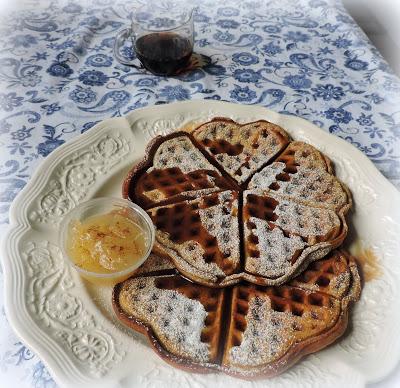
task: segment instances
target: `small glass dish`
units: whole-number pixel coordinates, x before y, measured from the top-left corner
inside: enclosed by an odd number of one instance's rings
[[[147,213],[140,207],[128,200],[124,199],[105,197],[92,199],[78,205],[65,216],[61,223],[58,236],[60,245],[64,259],[83,277],[93,283],[100,284],[114,284],[124,280],[130,276],[139,266],[143,264],[150,254],[154,243],[155,233],[153,224]],[[109,269],[96,271],[92,270],[88,270],[78,265],[71,255],[68,244],[71,244],[74,225],[92,221],[94,217],[109,216],[116,215],[124,217],[134,224],[143,233],[144,243],[142,252],[139,256],[132,259],[132,264],[126,265],[124,269],[118,270]],[[106,224],[102,223],[102,227],[104,228]],[[88,250],[85,252],[92,252]]]

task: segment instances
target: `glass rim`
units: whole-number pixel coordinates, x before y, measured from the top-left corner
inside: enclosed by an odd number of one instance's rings
[[[193,22],[193,14],[195,10],[196,7],[193,7],[187,12],[188,14],[187,18],[180,24],[177,26],[172,28],[154,29],[143,27],[141,22],[139,21],[135,18],[136,14],[137,13],[142,11],[140,10],[148,9],[148,5],[143,5],[143,6],[137,9],[131,18],[131,21],[132,25],[135,24],[140,26],[140,28],[141,28],[147,32],[169,32],[177,30],[181,28],[186,24]]]
[[[108,279],[127,275],[134,270],[140,267],[147,259],[151,253],[154,244],[155,236],[155,231],[153,223],[151,219],[144,209],[132,202],[124,198],[108,197],[96,197],[98,198],[93,198],[79,204],[69,211],[62,220],[59,228],[58,237],[58,241],[64,261],[66,261],[80,273],[88,277]],[[79,214],[79,212],[85,209],[85,207],[89,208],[92,206],[97,206],[105,201],[108,201],[108,205],[117,204],[134,210],[145,222],[149,231],[149,240],[147,249],[140,260],[135,263],[124,270],[110,273],[100,273],[86,270],[76,265],[70,257],[65,246],[67,239],[67,234],[69,225],[73,218]]]

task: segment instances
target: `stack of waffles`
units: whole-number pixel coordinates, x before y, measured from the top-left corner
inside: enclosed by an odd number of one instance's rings
[[[196,128],[192,133],[178,132],[154,139],[148,146],[145,159],[133,168],[124,182],[123,195],[147,210],[156,228],[156,240],[152,256],[138,274],[113,288],[113,304],[118,317],[129,326],[147,335],[155,349],[165,360],[178,367],[194,371],[218,370],[247,379],[277,375],[304,355],[327,346],[341,335],[347,326],[349,304],[359,298],[360,280],[355,262],[345,251],[338,249],[347,235],[346,214],[351,206],[351,197],[347,188],[334,176],[331,162],[320,151],[305,143],[293,141],[281,127],[263,120],[242,125],[226,118],[217,118]]]

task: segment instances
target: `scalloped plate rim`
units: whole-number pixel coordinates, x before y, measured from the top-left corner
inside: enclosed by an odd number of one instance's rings
[[[386,179],[367,156],[346,141],[323,130],[305,119],[292,115],[285,115],[260,106],[251,106],[221,101],[199,100],[192,100],[167,104],[150,106],[134,110],[124,116],[107,119],[98,123],[83,134],[72,139],[56,149],[38,165],[27,184],[18,194],[11,205],[9,213],[10,224],[2,239],[0,249],[3,254],[1,259],[4,275],[4,301],[5,311],[10,324],[20,338],[39,356],[50,372],[58,385],[64,385],[72,382],[65,377],[71,375],[63,370],[42,345],[30,331],[38,328],[27,327],[18,320],[18,310],[22,306],[13,306],[12,283],[21,275],[11,259],[9,242],[11,238],[16,238],[29,228],[28,218],[19,210],[24,208],[22,204],[25,194],[34,188],[38,180],[48,178],[51,174],[51,169],[46,169],[48,165],[55,165],[77,145],[95,139],[99,129],[104,127],[104,123],[124,119],[130,124],[143,113],[159,112],[161,118],[164,110],[179,108],[183,114],[188,110],[227,109],[234,107],[246,108],[254,113],[249,112],[249,116],[263,113],[275,115],[279,120],[278,124],[283,126],[284,122],[300,123],[302,127],[318,131],[322,139],[333,140],[344,148],[353,157],[363,164],[365,174],[369,173],[375,179],[379,179],[380,190],[393,197],[400,199],[400,194],[394,185]],[[392,358],[392,363],[384,366],[384,370],[380,377],[372,381],[374,382],[383,379],[395,369],[400,359],[400,348],[398,354]],[[84,383],[91,380],[85,376],[74,366],[79,382]],[[52,338],[48,335],[48,341],[56,343]],[[26,309],[26,304],[21,308]]]

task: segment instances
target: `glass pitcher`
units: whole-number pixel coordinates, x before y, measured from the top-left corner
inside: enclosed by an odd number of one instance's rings
[[[132,13],[131,26],[119,32],[116,38],[114,46],[114,55],[120,63],[142,69],[144,68],[157,75],[173,75],[182,71],[188,64],[193,51],[194,35],[193,8],[182,4],[182,2],[162,1],[156,3],[146,4]],[[121,49],[128,39],[131,40],[134,51],[141,64],[136,64],[134,60],[129,60],[120,53]]]

